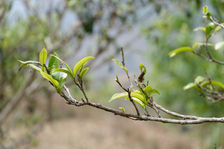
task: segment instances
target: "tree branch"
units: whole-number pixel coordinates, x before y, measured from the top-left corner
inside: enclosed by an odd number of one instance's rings
[[[70,92],[68,88],[64,86],[64,88],[61,95],[67,102],[68,104],[73,105],[77,107],[84,106],[88,106],[103,110],[114,114],[123,117],[133,120],[146,121],[152,121],[164,123],[179,124],[183,125],[192,124],[198,124],[215,122],[224,123],[224,117],[218,117],[220,118],[214,117],[201,117],[186,115],[179,114],[168,110],[157,104],[155,104],[156,107],[162,111],[167,112],[165,113],[184,119],[177,119],[167,118],[157,117],[142,115],[138,115],[126,113],[104,106],[103,105],[91,102],[85,102],[79,101],[71,96]]]

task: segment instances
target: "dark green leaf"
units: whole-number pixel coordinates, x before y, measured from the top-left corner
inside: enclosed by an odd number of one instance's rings
[[[49,60],[48,67],[48,68],[51,74],[55,69],[56,69],[60,67],[60,62],[56,57],[52,56],[51,56]],[[55,55],[57,56],[56,53]]]

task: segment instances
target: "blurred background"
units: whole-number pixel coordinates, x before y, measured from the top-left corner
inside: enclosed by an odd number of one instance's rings
[[[170,51],[182,46],[190,46],[195,42],[203,42],[203,34],[193,31],[194,28],[204,25],[205,21],[202,16],[202,6],[207,5],[214,16],[222,22],[224,18],[224,0],[109,0],[20,0],[0,0],[0,149],[12,149],[16,148],[33,149],[45,149],[50,148],[67,149],[112,148],[121,149],[146,149],[150,148],[157,149],[167,148],[174,149],[186,148],[199,149],[224,148],[224,124],[207,124],[183,126],[168,124],[161,124],[153,122],[137,122],[118,117],[108,113],[87,107],[78,108],[67,105],[49,84],[31,69],[26,68],[18,72],[19,64],[17,60],[38,60],[39,53],[44,46],[51,55],[55,52],[71,66],[83,57],[89,55],[95,56],[96,60],[92,61],[90,72],[85,79],[85,85],[88,94],[92,101],[117,108],[123,106],[131,111],[126,101],[107,102],[114,93],[119,91],[119,87],[114,82],[117,73],[123,83],[127,81],[123,72],[110,59],[115,58],[120,59],[120,47],[124,48],[127,66],[132,76],[139,73],[138,65],[142,63],[147,66],[148,73],[146,77],[150,82],[152,86],[160,91],[161,95],[153,97],[155,101],[171,110],[186,114],[202,116],[224,116],[224,102],[212,103],[201,97],[196,90],[183,91],[183,86],[192,81],[199,75],[205,76],[206,72],[218,81],[223,82],[224,68],[219,65],[209,63],[193,55],[186,53],[171,59],[167,56]],[[79,90],[68,80],[67,85],[75,97],[81,97]],[[223,30],[212,38],[211,42],[223,41]],[[216,55],[223,59],[223,50],[216,51]]]

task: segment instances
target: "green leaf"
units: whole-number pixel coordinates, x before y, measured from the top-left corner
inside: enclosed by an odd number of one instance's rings
[[[45,48],[43,48],[39,55],[39,60],[42,66],[43,65],[44,65],[47,59],[47,52]]]
[[[28,64],[28,66],[40,72],[42,71],[40,68],[32,64]]]
[[[189,83],[183,87],[184,90],[188,90],[188,89],[198,86],[196,84],[191,82],[192,83]]]
[[[55,69],[56,69],[60,67],[60,62],[56,57],[52,56],[51,56],[49,60],[48,67],[48,68],[51,74]],[[54,54],[54,55],[58,56],[55,54]]]
[[[154,89],[149,85],[145,87],[144,90],[144,91],[147,95],[147,96],[151,97],[152,93],[155,93],[160,95],[160,92],[158,90]]]
[[[66,62],[61,59],[57,56],[55,55],[51,55],[56,58],[60,61],[67,67],[68,71],[72,74],[72,70],[71,69],[67,64]]]
[[[87,67],[83,69],[82,69],[79,75],[82,79],[84,75],[88,72],[89,68]]]
[[[208,6],[204,6],[202,11],[203,13],[206,17],[210,17],[211,16],[211,12],[208,11]]]
[[[203,31],[204,33],[206,29],[203,27],[198,27],[194,29],[194,32],[199,31]]]
[[[216,49],[214,50],[219,50],[224,47],[224,41],[216,43],[214,48]]]
[[[183,47],[176,49],[170,52],[169,51],[169,55],[168,53],[169,57],[173,57],[178,54],[178,53],[187,51],[191,52],[195,51],[190,47]]]
[[[82,68],[90,59],[95,59],[95,57],[89,56],[87,57],[86,57],[82,59],[75,65],[73,69],[73,74],[75,78],[77,74],[77,73],[81,67]]]
[[[208,13],[208,6],[206,4],[203,8],[203,13],[204,15]]]
[[[202,82],[206,80],[205,78],[201,76],[197,76],[195,79],[194,83],[196,84],[200,84]]]
[[[127,75],[128,73],[128,69],[121,64],[117,59],[112,59],[114,62],[126,72]]]
[[[141,71],[142,72],[146,73],[146,67],[142,64],[140,64],[139,67]],[[143,71],[143,69],[144,69],[144,70]]]
[[[224,84],[218,81],[214,80],[212,80],[211,82],[213,85],[216,85],[222,88],[223,90],[224,88]],[[210,82],[210,81],[206,81],[202,83],[201,86],[206,86],[204,85],[210,84]]]
[[[111,102],[116,99],[124,97],[128,97],[128,93],[126,92],[122,92],[124,93],[116,93],[111,97],[112,98],[108,101]]]
[[[59,89],[60,93],[62,88],[63,87],[65,83],[67,78],[67,74],[63,72],[56,72],[52,74],[52,77],[59,82],[59,87],[60,91]]]
[[[122,110],[122,112],[125,112],[125,108],[123,107],[119,107],[120,110]]]
[[[56,80],[50,75],[45,72],[44,72],[41,70],[40,72],[43,77],[44,78],[51,82],[53,84],[56,89],[60,88],[59,87],[59,82]]]
[[[142,95],[140,91],[136,90],[137,91],[131,92],[131,97],[134,97],[140,100],[145,103],[146,103],[146,97],[145,99],[144,95]],[[124,93],[115,93],[111,98],[109,101],[110,102],[116,99],[123,97],[128,97],[128,93],[126,92],[122,92]]]
[[[196,49],[198,47],[199,48],[206,45],[212,47],[214,47],[214,44],[210,43],[207,43],[195,42],[192,47],[194,49]]]
[[[35,61],[25,61],[17,60],[21,63],[22,63],[19,68],[18,71],[19,71],[25,66],[29,64],[41,64],[39,62]]]
[[[146,109],[146,104],[139,99],[134,97],[132,97],[133,101],[139,105],[144,109]],[[129,98],[128,97],[128,99],[129,99]]]
[[[70,76],[72,78],[73,78],[73,74],[71,72],[64,68],[58,68],[54,70],[53,73],[58,72],[63,72]]]
[[[58,91],[59,86],[59,82],[56,80],[50,75],[43,71],[38,67],[32,64],[29,64],[27,65],[34,69],[40,72],[43,78],[44,78],[51,82],[57,90]]]
[[[215,31],[215,27],[214,23],[210,23],[206,26],[205,31],[205,32],[207,36],[211,36],[214,31]]]

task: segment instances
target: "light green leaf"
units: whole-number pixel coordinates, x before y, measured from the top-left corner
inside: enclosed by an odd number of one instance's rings
[[[212,80],[211,82],[213,85],[216,85],[222,88],[223,90],[224,88],[224,84],[218,81],[214,80]],[[210,84],[210,82],[210,81],[205,81],[207,82],[204,82],[200,85],[202,86],[206,86],[204,85]]]
[[[191,52],[195,51],[190,47],[182,47],[177,49],[176,49],[168,53],[170,54],[167,54],[171,57],[173,57],[177,54],[181,52],[187,51]]]
[[[211,16],[211,12],[208,11],[208,6],[204,6],[202,11],[203,13],[206,17],[210,17]]]
[[[204,27],[198,27],[194,29],[194,32],[199,31],[201,31],[205,32],[206,28]]]
[[[39,55],[39,60],[42,66],[43,65],[44,65],[47,59],[47,52],[45,48],[43,48]]]
[[[28,66],[40,72],[42,71],[40,68],[32,64],[28,64]]]
[[[198,86],[194,83],[188,83],[187,85],[183,87],[184,90],[188,90],[188,89]]]
[[[111,97],[112,98],[108,101],[111,102],[116,99],[124,97],[128,97],[128,93],[126,92],[122,92],[124,93],[116,93]]]
[[[122,112],[125,112],[125,108],[123,107],[119,107],[120,110],[122,110]]]
[[[146,67],[142,64],[140,64],[139,67],[141,71],[142,72],[146,73]],[[144,70],[143,71],[143,69],[144,69]]]
[[[208,6],[206,4],[203,8],[203,13],[204,15],[208,13]]]
[[[144,95],[141,95],[143,94],[139,91],[137,90],[133,92],[131,92],[131,97],[134,97],[140,100],[145,103],[146,103],[146,97],[145,99]],[[128,93],[126,92],[122,92],[124,93],[115,93],[111,98],[109,101],[110,102],[116,99],[123,97],[128,97]]]
[[[68,71],[72,74],[72,70],[71,69],[67,64],[66,62],[61,59],[57,56],[55,55],[51,55],[56,58],[60,61],[67,67]]]
[[[21,63],[22,63],[19,68],[18,71],[19,71],[25,66],[29,64],[41,64],[39,62],[35,61],[25,61],[17,60]]]
[[[82,59],[75,65],[73,69],[73,74],[75,78],[77,74],[80,68],[81,68],[91,59],[95,59],[95,57],[89,56],[87,57],[86,57]]]
[[[44,72],[41,70],[40,72],[43,77],[44,78],[51,82],[57,90],[58,86],[59,88],[59,85],[58,81],[53,78],[53,77],[45,72]]]
[[[114,62],[126,72],[127,75],[128,73],[128,69],[121,64],[117,59],[112,59]]]
[[[206,46],[214,47],[214,44],[210,43],[207,43],[195,42],[192,47],[194,49],[198,48],[197,47],[201,48],[199,47],[203,46],[208,45]]]
[[[214,50],[219,50],[224,47],[224,41],[216,43],[214,48],[216,49]]]
[[[158,90],[154,89],[149,85],[145,87],[144,90],[144,91],[147,95],[147,96],[151,97],[152,93],[155,93],[160,95],[160,92]]]
[[[83,69],[82,69],[79,75],[80,75],[80,76],[82,79],[84,75],[88,72],[89,68],[87,67]]]
[[[206,80],[205,78],[201,76],[197,76],[195,79],[194,83],[196,84],[200,84],[202,82]]]
[[[132,97],[133,101],[139,105],[144,109],[146,108],[146,104],[139,99],[134,97]],[[129,99],[129,98],[128,97],[128,99]]]
[[[60,67],[60,62],[56,57],[52,56],[51,56],[49,60],[48,67],[48,68],[51,74],[52,72],[53,71],[58,68]],[[55,55],[56,55],[56,54],[55,53]]]
[[[53,73],[58,72],[63,72],[70,76],[72,79],[73,77],[72,73],[65,68],[58,68],[54,70]]]

